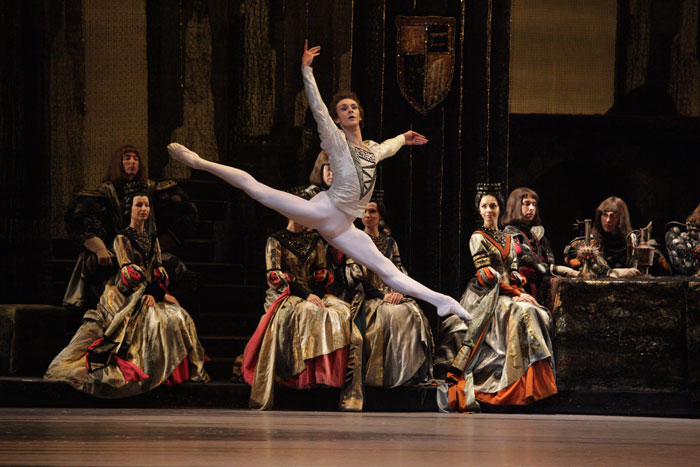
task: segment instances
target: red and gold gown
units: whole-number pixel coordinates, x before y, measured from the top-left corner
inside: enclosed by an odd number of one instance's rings
[[[440,387],[438,401],[441,409],[447,411],[474,411],[479,409],[479,401],[494,405],[524,405],[557,393],[554,375],[552,346],[549,334],[551,319],[548,309],[526,302],[513,300],[522,293],[522,278],[517,271],[518,265],[514,239],[500,231],[485,230],[475,232],[470,239],[470,248],[477,271],[475,277],[469,283],[461,301],[462,306],[471,313],[473,319],[467,324],[455,317],[446,318],[441,329],[443,338],[438,353],[440,361],[450,361],[445,384]],[[461,341],[460,347],[454,345]]]
[[[276,382],[296,389],[306,389],[320,385],[343,388],[349,360],[353,360],[351,341],[359,335],[359,342],[354,347],[361,346],[361,336],[351,323],[351,311],[349,305],[326,291],[334,278],[326,266],[325,246],[319,234],[311,231],[295,233],[286,229],[269,236],[265,250],[268,287],[265,304],[266,312],[246,347],[242,367],[243,376],[252,387],[250,399],[250,408],[271,409],[274,403],[274,386]],[[344,391],[341,408],[349,410],[361,410],[363,399],[356,400],[354,396]],[[320,307],[305,299],[312,293],[321,298],[325,306]],[[360,391],[352,394],[361,394],[361,388],[354,388]]]
[[[96,308],[85,312],[82,324],[68,345],[53,360],[46,371],[45,378],[67,382],[77,389],[98,397],[115,398],[131,396],[146,392],[162,384],[171,384],[187,381],[210,381],[203,367],[206,357],[193,320],[184,309],[177,305],[163,301],[167,284],[167,274],[162,266],[160,248],[155,235],[148,233],[141,234],[128,226],[114,237],[114,249],[120,270],[108,283]],[[147,293],[157,299],[154,307],[145,306],[144,297]]]

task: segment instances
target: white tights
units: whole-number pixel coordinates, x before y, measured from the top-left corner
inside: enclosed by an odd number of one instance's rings
[[[230,184],[244,191],[255,200],[304,226],[317,230],[321,235],[335,247],[361,264],[377,273],[384,282],[398,292],[418,298],[435,305],[440,316],[452,313],[465,320],[471,320],[470,315],[451,297],[436,292],[426,287],[417,281],[401,273],[390,260],[381,254],[367,235],[354,227],[353,216],[342,211],[332,204],[326,193],[321,192],[309,201],[286,192],[274,189],[257,181],[254,177],[242,170],[205,160],[178,143],[172,143],[167,147],[171,157],[192,168],[206,171],[221,178]]]

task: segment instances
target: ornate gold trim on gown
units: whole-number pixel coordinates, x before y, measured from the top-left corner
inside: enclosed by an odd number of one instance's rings
[[[551,317],[546,308],[513,299],[521,292],[522,277],[517,273],[517,259],[513,239],[499,231],[476,231],[470,239],[470,249],[477,269],[476,276],[469,283],[460,303],[474,318],[465,326],[461,320],[450,317],[445,320],[441,328],[442,341],[439,353],[442,362],[452,356],[447,375],[447,383],[439,388],[438,401],[442,410],[461,411],[474,411],[479,409],[478,400],[494,404],[524,404],[557,393],[553,372],[552,347],[549,332]],[[460,348],[449,348],[458,340],[456,336],[464,336]]]
[[[369,298],[362,294],[366,326],[365,333],[365,384],[369,386],[386,387],[395,387],[411,382],[426,382],[432,379],[434,344],[429,322],[415,300],[405,296],[399,304],[386,303],[382,298],[384,294],[392,293],[393,289],[386,285],[376,273],[358,264],[353,259],[348,259],[346,267],[349,286],[354,286],[359,283],[368,284],[381,293],[382,297]],[[393,238],[382,233],[376,237],[370,236],[380,252],[388,258],[406,275],[406,271],[401,262],[398,246]]]
[[[190,381],[209,381],[209,377],[203,368],[205,353],[199,341],[195,325],[188,313],[179,306],[159,300],[154,307],[147,307],[144,302],[143,295],[156,293],[167,284],[167,274],[161,264],[160,248],[154,235],[150,238],[152,247],[146,251],[124,232],[115,237],[114,248],[121,271],[107,284],[96,309],[85,312],[82,324],[69,344],[52,361],[45,374],[45,379],[65,381],[77,389],[98,397],[115,398],[131,396],[146,392],[169,380],[175,370],[182,370],[181,365],[186,362],[186,372]],[[124,363],[142,371],[148,377],[138,380],[132,379],[124,373]],[[90,360],[97,349],[105,349],[104,354],[94,360]],[[106,346],[107,341],[117,345]],[[102,345],[97,344],[103,338]]]
[[[274,404],[274,386],[276,382],[300,389],[321,385],[342,387],[346,376],[351,341],[356,340],[358,333],[351,324],[351,306],[332,295],[324,292],[332,277],[326,266],[325,248],[320,236],[315,232],[304,231],[298,234],[284,230],[269,236],[265,250],[268,287],[265,304],[266,312],[253,336],[246,347],[242,369],[244,377],[251,386],[250,408],[271,409]],[[362,410],[361,389],[359,397],[344,397],[340,407],[350,410]],[[325,307],[319,307],[305,299],[312,292],[322,298]]]

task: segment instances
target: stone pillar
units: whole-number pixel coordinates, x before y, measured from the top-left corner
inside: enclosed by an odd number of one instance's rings
[[[244,138],[254,138],[268,136],[274,120],[274,71],[276,66],[276,55],[270,44],[269,0],[244,0],[242,4],[244,19],[243,67],[241,106],[238,110],[238,118],[239,126],[235,129]]]
[[[81,156],[85,114],[85,67],[82,1],[74,2],[59,2],[58,14],[52,18],[55,22],[51,32],[50,59],[50,97],[51,133],[51,172],[52,176],[51,191],[51,230],[57,235],[64,233],[63,216],[75,193],[85,187],[84,166]],[[54,34],[53,28],[57,29]]]
[[[177,141],[193,150],[206,159],[216,161],[220,160],[214,124],[214,99],[211,84],[212,56],[212,35],[208,17],[195,9],[193,16],[188,22],[185,33],[184,48],[183,116],[183,125],[174,130],[171,136],[171,141]],[[192,169],[170,159],[163,173],[165,178],[188,178]]]

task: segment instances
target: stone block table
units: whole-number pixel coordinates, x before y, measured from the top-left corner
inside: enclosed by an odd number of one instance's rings
[[[700,278],[669,277],[625,280],[602,279],[594,280],[555,278],[551,280],[548,296],[548,305],[553,317],[553,340],[559,390],[623,392],[650,392],[688,395],[695,401],[700,400]]]

